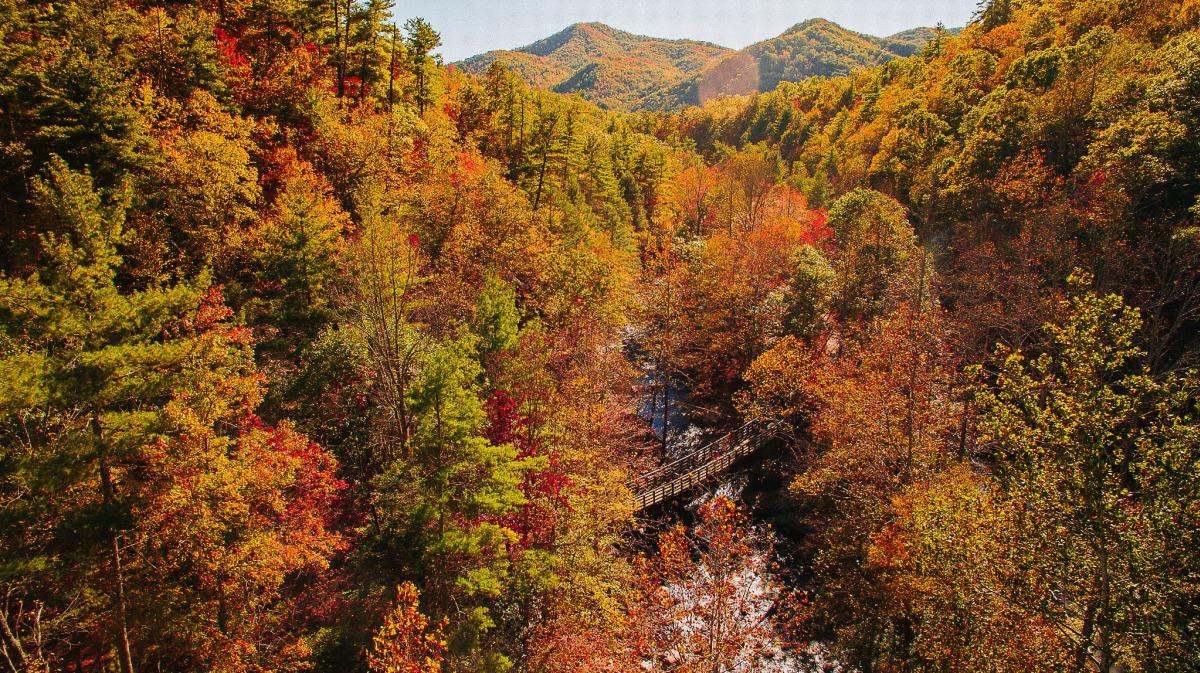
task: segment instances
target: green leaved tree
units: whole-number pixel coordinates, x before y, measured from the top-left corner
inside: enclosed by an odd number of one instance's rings
[[[477,360],[477,339],[470,335],[444,341],[429,354],[410,388],[408,405],[415,419],[410,457],[393,461],[376,480],[376,505],[385,520],[380,542],[390,548],[401,545],[412,567],[425,579],[425,592],[435,616],[451,618],[450,651],[467,670],[503,670],[506,666],[486,647],[485,636],[496,624],[486,605],[505,591],[509,568],[505,549],[517,536],[500,520],[526,501],[520,488],[521,477],[534,461],[519,459],[512,444],[495,445],[483,436],[486,417],[477,387],[483,371]]]
[[[429,54],[441,44],[441,36],[423,19],[418,17],[409,20],[403,25],[406,34],[405,43],[410,53],[410,63],[414,77],[414,97],[419,114],[424,114],[425,110],[435,99],[434,81],[436,76],[436,64]]]
[[[869,318],[879,315],[895,304],[896,292],[904,287],[904,270],[909,262],[920,257],[914,232],[903,207],[893,199],[879,192],[860,188],[852,191],[837,200],[830,209],[828,224],[834,230],[837,249],[834,266],[839,281],[834,298],[834,306],[844,319]]]
[[[1186,670],[1197,666],[1197,581],[1200,516],[1200,413],[1196,402],[1200,379],[1195,371],[1166,375],[1152,375],[1136,342],[1142,323],[1139,310],[1125,305],[1119,296],[1078,292],[1070,301],[1070,316],[1061,324],[1046,326],[1051,348],[1036,358],[1002,350],[996,359],[996,384],[979,392],[980,441],[995,453],[999,480],[1016,504],[1032,565],[1027,572],[1046,588],[1035,608],[1061,629],[1073,645],[1076,670],[1108,671],[1131,664],[1139,670]],[[1091,279],[1077,273],[1073,278],[1078,288]]]
[[[160,411],[180,381],[179,372],[190,351],[189,338],[177,336],[178,322],[199,304],[203,281],[125,293],[118,287],[119,245],[125,240],[124,215],[132,196],[127,188],[115,189],[104,198],[94,190],[89,176],[70,171],[62,160],[55,160],[36,189],[45,261],[39,273],[23,278],[0,278],[0,301],[4,346],[0,369],[4,459],[0,487],[9,495],[27,494],[4,510],[5,563],[25,566],[6,575],[4,583],[34,592],[82,575],[83,582],[62,595],[58,608],[66,611],[72,600],[85,600],[108,615],[108,639],[123,673],[133,673],[125,573],[125,530],[130,527],[129,504],[123,497],[123,476],[142,446],[162,429]]]

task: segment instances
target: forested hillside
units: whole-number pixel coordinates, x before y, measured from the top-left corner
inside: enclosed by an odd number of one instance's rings
[[[706,157],[717,159],[726,148],[764,144],[788,166],[787,180],[819,207],[860,186],[879,190],[903,204],[922,241],[946,271],[945,299],[975,332],[970,338],[979,353],[998,338],[1018,345],[1037,330],[1071,269],[1078,265],[1094,273],[1099,288],[1116,290],[1154,316],[1149,333],[1152,359],[1164,368],[1195,363],[1198,299],[1189,282],[1197,188],[1195,174],[1197,118],[1190,111],[1197,44],[1188,27],[1195,11],[1187,3],[1077,4],[1071,6],[997,3],[959,39],[941,38],[918,56],[848,77],[788,84],[769,94],[687,110],[670,119],[661,135],[685,134]]]
[[[799,82],[811,77],[826,77],[846,75],[858,69],[881,65],[895,58],[914,54],[928,42],[937,38],[939,29],[914,28],[883,39],[851,31],[825,19],[813,19],[793,26],[779,36],[758,42],[706,65],[704,71],[675,85],[663,88],[639,103],[636,109],[659,110],[678,110],[724,96],[735,96],[772,91],[782,82]]]
[[[868,69],[668,113],[622,113],[532,86],[498,63],[475,75],[438,62],[439,32],[384,0],[0,1],[0,671],[707,673],[842,671],[1182,672],[1200,669],[1200,181],[1200,5],[1193,0],[989,1],[961,35],[937,34],[920,52]],[[771,446],[720,489],[635,512],[633,480],[687,448],[639,409],[676,389],[715,435],[752,420]]]

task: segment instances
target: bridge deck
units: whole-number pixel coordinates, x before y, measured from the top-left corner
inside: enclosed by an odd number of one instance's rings
[[[763,446],[772,436],[772,428],[751,422],[712,442],[692,450],[678,459],[635,478],[630,484],[637,510],[642,510],[686,492],[727,470],[739,459],[753,453]]]

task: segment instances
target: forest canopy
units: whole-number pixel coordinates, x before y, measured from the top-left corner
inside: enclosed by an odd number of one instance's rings
[[[899,45],[879,65],[790,82],[794,54],[778,46],[778,88],[670,112],[620,112],[532,86],[498,63],[474,75],[440,62],[438,28],[385,0],[0,0],[0,671],[433,672],[1076,671],[1184,672],[1200,668],[1200,10],[1194,0],[990,0],[960,34],[935,32],[921,49]],[[748,427],[762,449],[685,497],[641,507],[642,478],[731,445]]]

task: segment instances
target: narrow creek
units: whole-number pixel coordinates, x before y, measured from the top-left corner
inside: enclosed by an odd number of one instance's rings
[[[778,445],[768,447],[707,486],[656,510],[653,522],[645,529],[648,533],[674,521],[691,525],[699,508],[713,497],[724,496],[742,504],[756,529],[770,531],[775,540],[774,557],[758,567],[788,568],[779,579],[786,585],[795,585],[803,571],[788,560],[803,542],[808,532],[796,510],[796,503],[788,491],[788,454]],[[639,365],[641,392],[637,414],[649,424],[654,435],[661,444],[663,462],[669,462],[718,437],[740,424],[738,419],[715,421],[711,408],[695,403],[686,385],[659,374],[652,360],[629,348],[630,358]],[[780,641],[768,644],[769,657],[738,666],[736,670],[759,673],[840,673],[843,669],[821,643],[814,642],[798,647],[784,647]],[[762,585],[765,578],[752,570],[740,580],[748,587]],[[764,607],[762,613],[746,615],[751,619],[769,619],[770,608]]]

